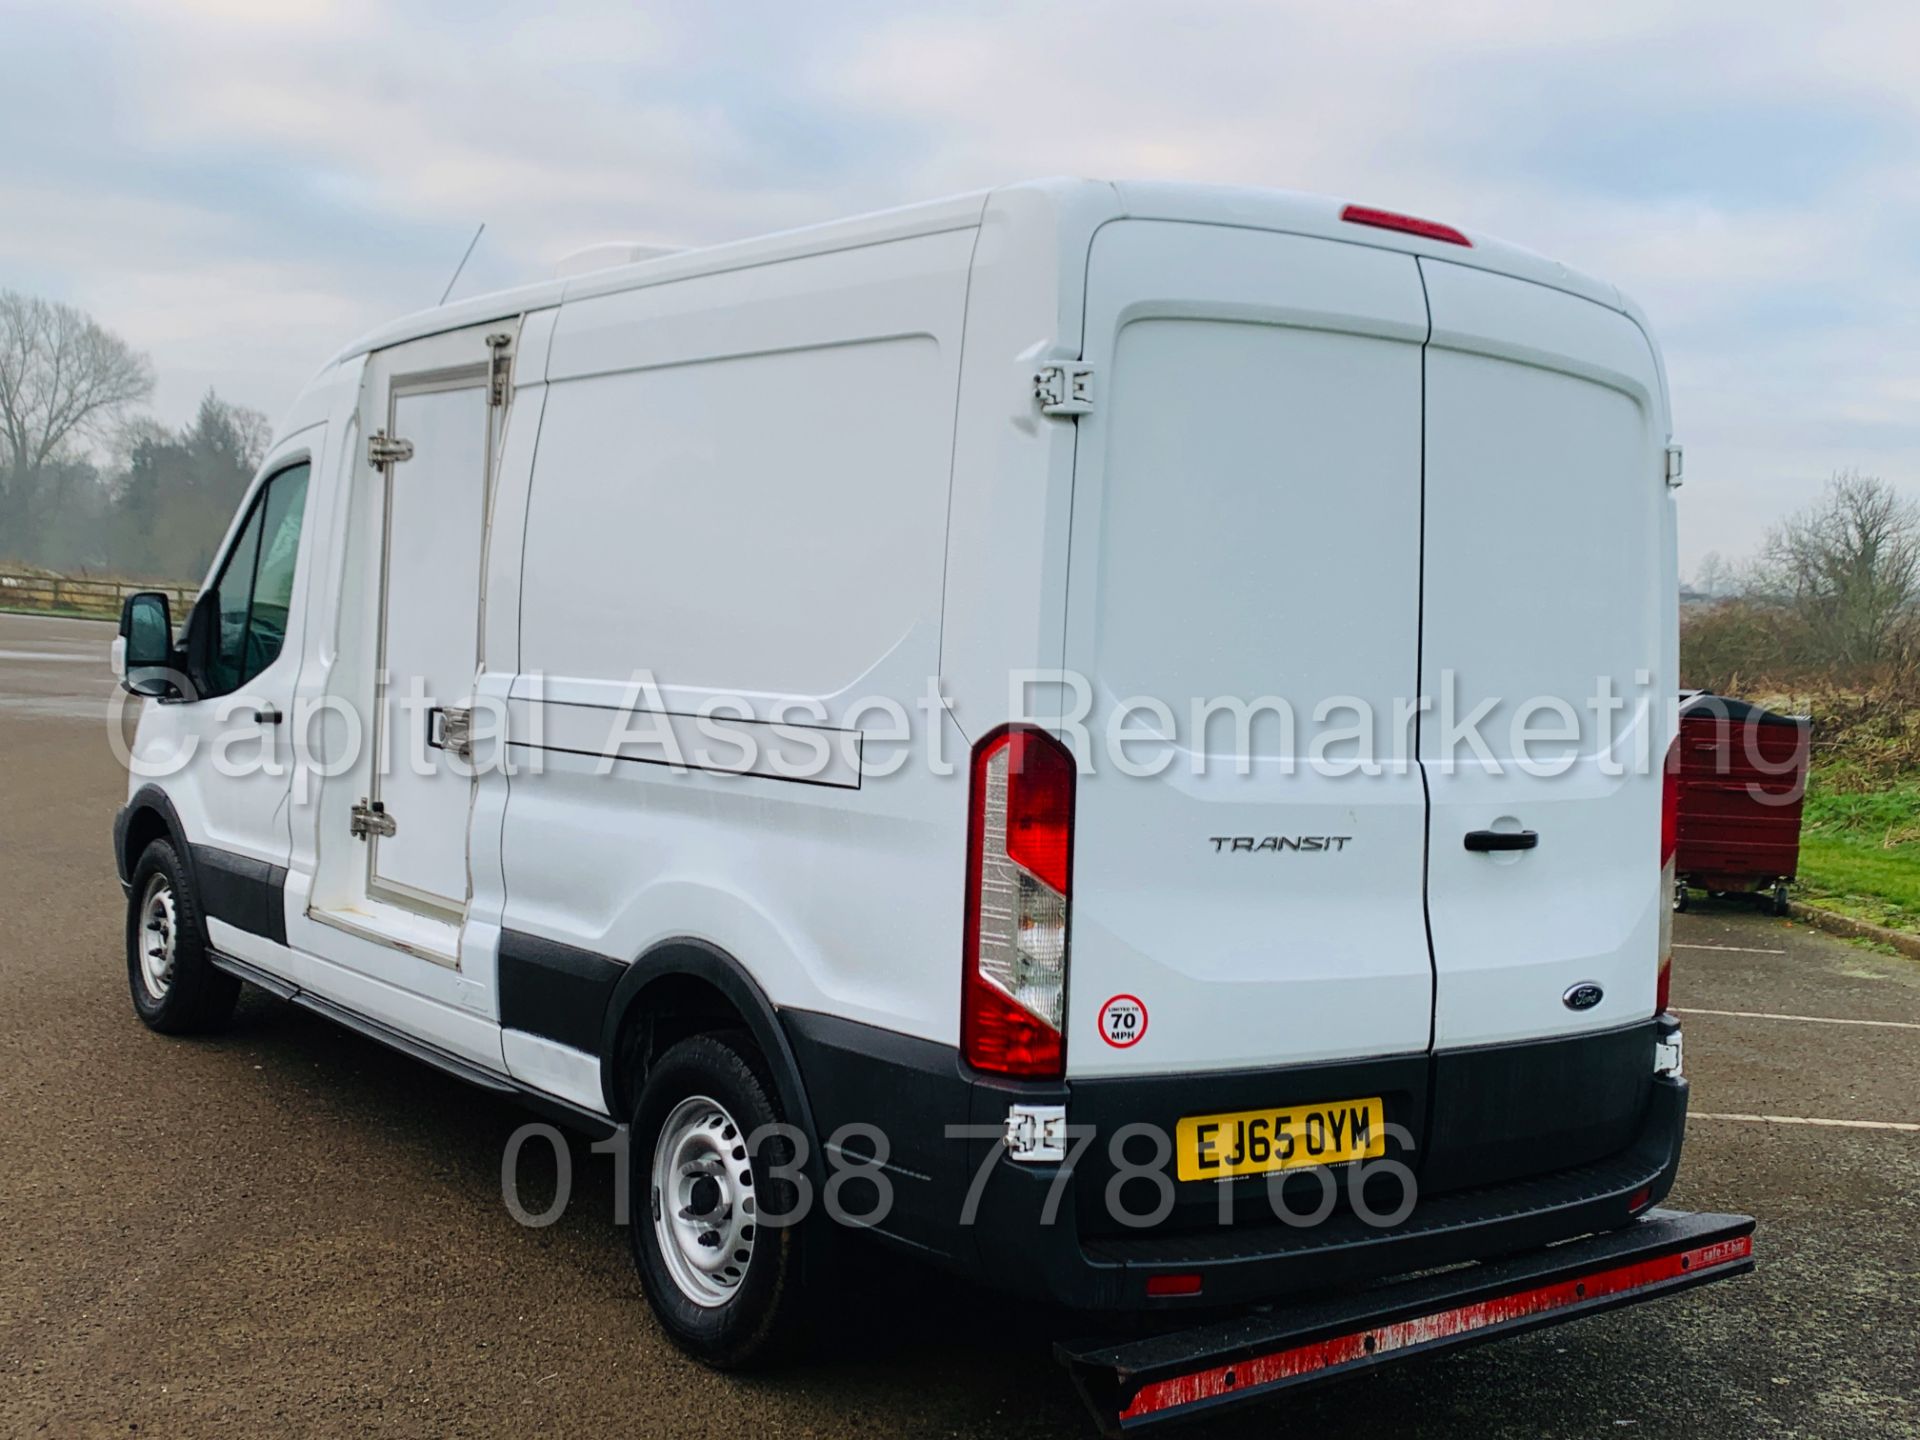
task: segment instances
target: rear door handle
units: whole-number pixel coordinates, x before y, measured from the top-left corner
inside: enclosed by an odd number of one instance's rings
[[[1484,852],[1528,850],[1536,847],[1539,839],[1537,832],[1530,830],[1511,832],[1487,830],[1478,830],[1465,833],[1464,842],[1467,851]]]
[[[267,725],[279,725],[283,719],[282,712],[274,706],[268,705],[254,710],[253,717],[256,723]]]

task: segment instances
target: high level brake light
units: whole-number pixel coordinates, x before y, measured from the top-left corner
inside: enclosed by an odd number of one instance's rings
[[[1473,243],[1463,232],[1449,225],[1404,214],[1365,206],[1349,204],[1342,209],[1341,218],[1345,222],[1392,230],[1471,248]]]
[[[1677,880],[1676,862],[1679,788],[1680,742],[1677,737],[1671,744],[1663,766],[1660,856],[1660,877],[1658,963],[1656,1014],[1663,1014],[1669,1009],[1673,949],[1672,930],[1673,902]]]
[[[962,1019],[962,1052],[969,1065],[984,1071],[1030,1078],[1058,1078],[1064,1074],[1064,1020],[1075,777],[1073,758],[1052,736],[1032,728],[1010,727],[987,736],[972,757]]]

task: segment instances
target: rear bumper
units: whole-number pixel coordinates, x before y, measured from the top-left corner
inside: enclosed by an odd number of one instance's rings
[[[1040,1222],[1052,1168],[1001,1162],[989,1183],[976,1230],[984,1274],[998,1284],[1012,1284],[1076,1309],[1162,1310],[1195,1305],[1238,1304],[1536,1248],[1572,1237],[1622,1227],[1670,1193],[1680,1160],[1688,1095],[1685,1080],[1662,1080],[1653,1089],[1640,1133],[1626,1150],[1590,1164],[1524,1179],[1422,1197],[1401,1223],[1380,1228],[1348,1210],[1335,1212],[1313,1227],[1295,1227],[1276,1220],[1170,1233],[1082,1236],[1065,1210],[1051,1227]],[[1149,1282],[1176,1276],[1198,1278],[1198,1291],[1192,1298],[1150,1296]]]
[[[1043,1086],[1005,1082],[968,1072],[952,1049],[824,1016],[787,1011],[785,1020],[821,1138],[831,1156],[866,1152],[866,1144],[834,1132],[857,1121],[886,1136],[889,1203],[876,1231],[882,1238],[1004,1290],[1083,1311],[1163,1312],[1252,1302],[1522,1251],[1627,1225],[1670,1193],[1681,1155],[1688,1096],[1685,1080],[1653,1077],[1654,1024],[1525,1053],[1515,1049],[1476,1057],[1412,1057],[1363,1065]],[[1150,1209],[1149,1180],[1118,1178],[1106,1141],[1118,1126],[1139,1122],[1169,1127],[1175,1113],[1385,1093],[1389,1118],[1405,1113],[1415,1143],[1404,1152],[1418,1199],[1396,1224],[1364,1220],[1351,1206],[1355,1176],[1340,1170],[1295,1174],[1307,1198],[1284,1197],[1295,1217],[1313,1213],[1322,1173],[1334,1179],[1340,1199],[1321,1222],[1305,1226],[1277,1219],[1264,1180],[1172,1185],[1177,1204],[1158,1224],[1137,1229],[1113,1219],[1116,1198],[1134,1215]],[[1075,1165],[1017,1163],[997,1137],[1011,1104],[1065,1104],[1069,1123],[1096,1131]],[[1517,1088],[1529,1075],[1564,1104],[1562,1119],[1530,1130]],[[1400,1180],[1386,1199],[1362,1189],[1376,1216],[1399,1209]],[[1178,1276],[1185,1294],[1148,1293]],[[1467,1114],[1484,1112],[1483,1123],[1462,1134]],[[1552,1108],[1533,1103],[1540,1126]]]

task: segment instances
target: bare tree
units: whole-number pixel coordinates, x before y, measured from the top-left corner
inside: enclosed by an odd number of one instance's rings
[[[265,457],[273,436],[273,423],[266,414],[250,407],[235,405],[229,408],[229,418],[239,442],[239,454],[249,471],[257,469]]]
[[[0,290],[0,548],[29,549],[33,543],[52,466],[74,442],[103,437],[124,410],[149,398],[155,381],[148,359],[75,307]]]
[[[1710,551],[1701,560],[1694,585],[1697,591],[1708,597],[1718,599],[1733,595],[1738,589],[1736,572],[1717,551]]]
[[[1760,554],[1753,578],[1761,592],[1790,607],[1801,618],[1822,661],[1843,664],[1870,664],[1891,658],[1920,598],[1920,509],[1881,479],[1846,470],[1832,476],[1820,501],[1775,526]]]

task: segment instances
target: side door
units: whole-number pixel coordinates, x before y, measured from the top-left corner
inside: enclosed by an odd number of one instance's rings
[[[248,496],[188,625],[190,665],[184,697],[155,705],[142,725],[141,753],[170,750],[175,773],[163,783],[186,828],[215,945],[246,958],[268,960],[285,935],[282,885],[290,848],[289,791],[294,760],[289,719],[300,663],[302,540],[321,426],[292,437],[272,455]]]
[[[370,898],[459,923],[471,894],[467,845],[475,779],[466,742],[481,651],[483,564],[493,457],[499,444],[507,336],[482,329],[434,337],[375,355],[369,367],[362,425],[379,472],[381,524],[372,738],[375,763],[368,803],[367,890]]]

